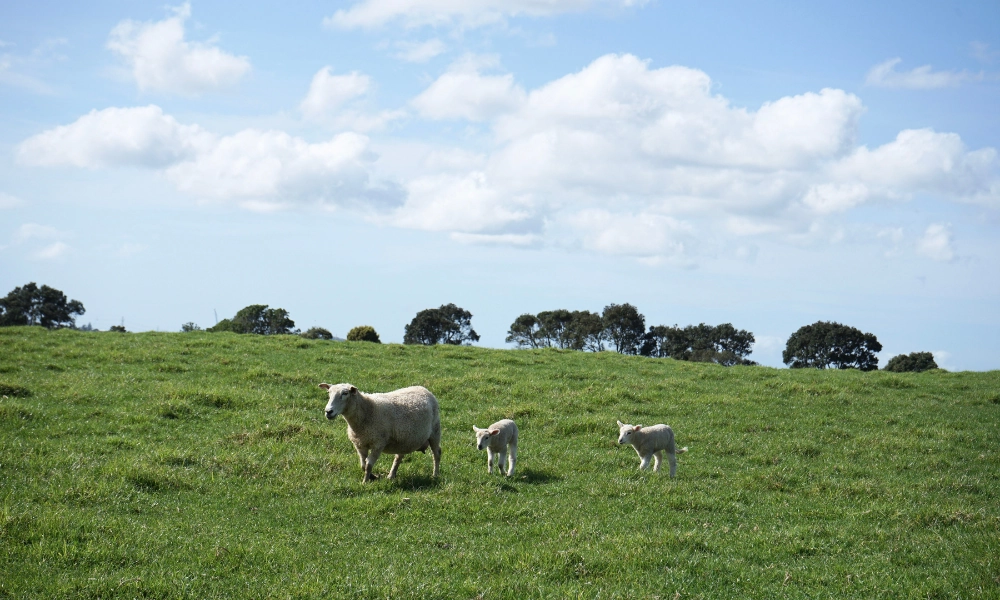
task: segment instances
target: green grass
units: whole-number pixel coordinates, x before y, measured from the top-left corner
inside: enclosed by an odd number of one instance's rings
[[[206,333],[117,334],[0,327],[0,499],[0,597],[23,598],[568,598],[998,598],[1000,589],[1000,373],[870,373],[718,366],[580,352],[495,350],[465,347],[414,347]],[[430,455],[409,455],[396,480],[364,484],[343,420],[326,421],[321,382],[350,382],[367,392],[424,384],[440,399],[443,429],[442,476],[432,480]],[[679,457],[678,477],[639,471],[632,448],[616,446],[616,419],[636,423],[669,423],[688,453]],[[504,416],[517,420],[521,436],[517,477],[487,476],[485,454],[474,450],[472,425],[484,426]],[[376,471],[386,473],[392,457],[382,456]]]

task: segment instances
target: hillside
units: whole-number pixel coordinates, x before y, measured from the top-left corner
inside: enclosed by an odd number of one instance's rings
[[[990,597],[1000,597],[1000,372],[903,374],[731,367],[583,352],[494,350],[471,347],[420,347],[204,333],[95,333],[0,327],[0,597],[146,598],[267,597],[455,598]],[[320,382],[350,382],[367,392],[420,384],[435,392],[442,407],[442,477],[432,481],[430,455],[409,455],[397,480],[364,485],[343,419],[325,420]],[[638,470],[633,449],[616,445],[616,419],[634,423],[670,423],[688,453],[680,456],[677,479]],[[517,476],[509,480],[486,474],[486,456],[474,449],[472,425],[484,426],[502,417],[514,418],[522,431]],[[375,471],[385,474],[392,458],[383,455]]]

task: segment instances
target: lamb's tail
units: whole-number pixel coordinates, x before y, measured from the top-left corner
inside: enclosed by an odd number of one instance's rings
[[[676,451],[676,454],[680,454],[684,453],[688,451],[688,447],[684,447]]]

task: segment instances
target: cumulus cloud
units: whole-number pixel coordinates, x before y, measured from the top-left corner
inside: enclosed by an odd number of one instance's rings
[[[952,241],[952,232],[949,224],[931,224],[927,228],[921,238],[917,243],[917,249],[918,253],[939,262],[947,262],[953,260],[955,257]]]
[[[338,134],[327,141],[312,143],[279,131],[244,130],[228,136],[218,136],[195,125],[182,125],[155,105],[136,108],[112,108],[92,112],[69,125],[56,127],[25,140],[17,149],[21,164],[44,166],[65,165],[90,168],[136,166],[157,170],[181,190],[199,197],[234,202],[255,210],[269,210],[299,203],[315,203],[327,206],[349,206],[377,210],[398,204],[401,192],[396,185],[374,182],[369,174],[375,156],[365,135],[350,132]]]
[[[28,250],[27,254],[30,258],[38,260],[53,260],[61,258],[71,252],[72,248],[63,240],[68,234],[53,227],[34,223],[27,223],[21,225],[15,232],[12,238],[11,246],[25,246]]]
[[[417,63],[424,63],[442,54],[447,50],[446,45],[440,40],[435,38],[421,42],[413,42],[401,41],[394,44],[396,50],[395,57],[406,62]]]
[[[371,82],[369,77],[355,71],[348,74],[338,75],[333,74],[330,65],[319,70],[312,79],[308,93],[299,106],[305,117],[316,118],[328,115],[343,106],[347,102],[368,92]]]
[[[129,67],[139,89],[145,91],[156,91],[195,95],[233,86],[250,71],[251,65],[248,57],[232,55],[218,48],[214,40],[203,42],[190,42],[185,39],[185,23],[191,16],[190,2],[172,9],[173,15],[161,21],[153,22],[122,21],[110,33],[106,46],[121,57]]]
[[[324,25],[333,28],[347,29],[379,27],[391,22],[398,22],[407,27],[432,26],[458,26],[470,28],[502,22],[507,18],[520,16],[541,17],[570,12],[578,12],[601,6],[619,7],[623,8],[644,5],[647,0],[412,0],[404,2],[397,0],[362,0],[349,8],[336,11],[333,15],[324,19]]]
[[[482,75],[481,69],[496,65],[495,61],[478,57],[467,57],[456,63],[410,103],[421,116],[434,120],[461,119],[472,121],[485,121],[515,110],[524,102],[526,95],[523,89],[514,82],[513,75]]]
[[[897,71],[896,66],[902,62],[902,58],[892,58],[876,65],[869,71],[866,77],[866,83],[871,86],[891,88],[918,89],[932,89],[958,86],[968,82],[982,81],[985,76],[981,73],[977,74],[964,71],[934,71],[931,65],[920,66],[908,71]]]

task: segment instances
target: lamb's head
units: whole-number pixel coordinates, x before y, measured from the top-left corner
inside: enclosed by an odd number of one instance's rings
[[[350,384],[334,384],[322,383],[318,386],[328,391],[329,397],[325,410],[326,417],[331,420],[342,414],[351,396],[358,393],[357,388]]]
[[[634,432],[639,431],[642,427],[642,425],[634,425],[622,423],[621,421],[617,421],[619,428],[619,435],[618,444],[631,444],[631,437]]]
[[[477,447],[480,451],[484,449],[489,445],[489,441],[492,436],[499,434],[500,430],[498,429],[483,429],[473,426],[473,429],[476,435],[477,443]]]

